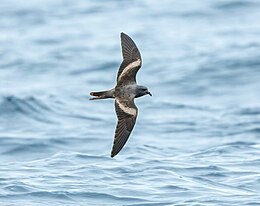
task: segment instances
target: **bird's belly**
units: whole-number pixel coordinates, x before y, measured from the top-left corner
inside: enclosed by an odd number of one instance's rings
[[[115,97],[126,98],[126,99],[133,98],[135,97],[136,93],[136,85],[124,85],[126,86],[121,86],[115,89]]]

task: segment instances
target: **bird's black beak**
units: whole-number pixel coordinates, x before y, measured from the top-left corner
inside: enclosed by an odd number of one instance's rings
[[[149,92],[146,94],[149,94],[151,96],[153,95]]]

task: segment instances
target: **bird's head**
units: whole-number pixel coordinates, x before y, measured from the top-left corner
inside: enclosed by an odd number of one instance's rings
[[[153,95],[149,92],[147,87],[143,86],[137,86],[136,93],[136,97],[135,95],[136,98],[149,94],[151,96]]]

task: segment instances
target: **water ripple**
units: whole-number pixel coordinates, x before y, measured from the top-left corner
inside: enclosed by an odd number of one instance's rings
[[[199,1],[195,3],[187,0],[179,1],[165,0],[163,3],[159,1],[90,1],[44,0],[32,1],[2,0],[0,6],[0,44],[0,193],[0,205],[24,205],[32,206],[53,205],[57,206],[86,205],[127,205],[131,206],[160,205],[205,205],[209,206],[228,205],[259,205],[260,165],[260,135],[259,55],[260,41],[259,12],[260,4],[255,0]],[[120,48],[120,32],[125,32],[132,37],[138,46],[142,55],[143,64],[137,76],[138,83],[148,87],[154,96],[138,98],[135,102],[139,109],[137,123],[126,145],[117,157],[110,159],[110,152],[113,142],[116,119],[113,100],[89,101],[89,92],[112,88],[115,84],[117,71],[122,59]]]

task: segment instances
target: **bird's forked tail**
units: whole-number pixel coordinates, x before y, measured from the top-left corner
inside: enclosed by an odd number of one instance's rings
[[[111,89],[111,90],[96,92],[91,92],[90,95],[93,96],[95,96],[89,99],[91,100],[105,99],[108,98],[114,98],[114,89]]]

